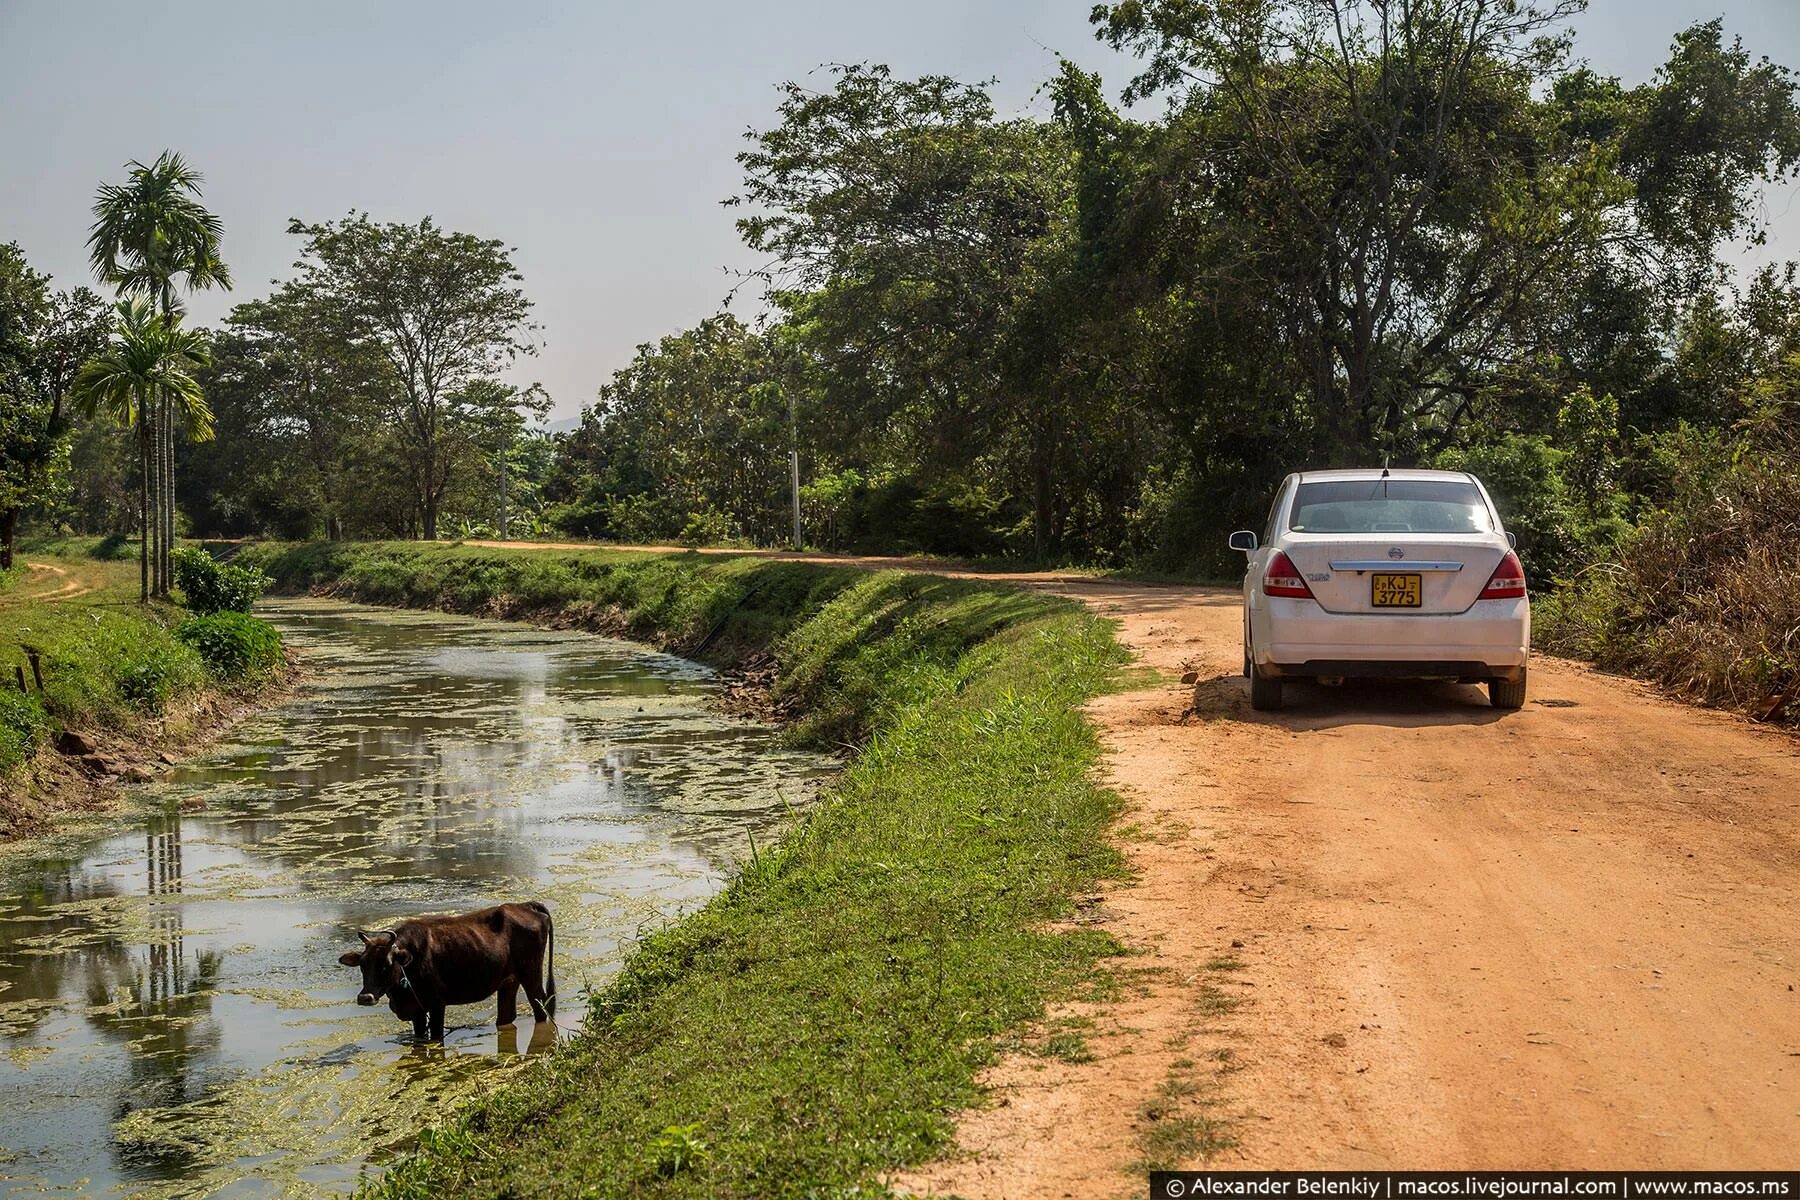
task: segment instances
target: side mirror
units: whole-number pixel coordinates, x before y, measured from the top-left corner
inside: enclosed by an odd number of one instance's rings
[[[1228,544],[1231,549],[1246,553],[1254,552],[1258,547],[1258,539],[1256,533],[1246,530],[1234,531],[1229,535]]]
[[[1516,551],[1518,542],[1517,535],[1509,531],[1505,534],[1510,548]]]

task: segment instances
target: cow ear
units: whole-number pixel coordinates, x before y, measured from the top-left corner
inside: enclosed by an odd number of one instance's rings
[[[394,947],[390,953],[390,959],[396,966],[403,967],[407,966],[412,960],[412,952],[402,947]]]
[[[362,965],[362,955],[358,952],[352,951],[347,952],[340,956],[339,961],[341,965],[353,967]]]

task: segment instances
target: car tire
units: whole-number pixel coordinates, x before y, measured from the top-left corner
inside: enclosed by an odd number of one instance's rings
[[[1252,667],[1250,673],[1250,695],[1252,709],[1260,711],[1278,711],[1283,705],[1283,681],[1277,677],[1266,677]]]
[[[1487,686],[1492,707],[1505,710],[1518,710],[1525,704],[1527,685],[1526,673],[1522,670],[1519,677],[1515,680],[1495,678],[1489,680]]]

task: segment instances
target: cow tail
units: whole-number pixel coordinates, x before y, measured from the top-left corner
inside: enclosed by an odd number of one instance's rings
[[[545,997],[544,1005],[547,1015],[553,1018],[555,1013],[556,986],[553,967],[554,949],[554,923],[548,907],[540,902],[531,902],[530,907],[541,913],[544,917],[547,934],[547,943],[544,963],[545,971]]]

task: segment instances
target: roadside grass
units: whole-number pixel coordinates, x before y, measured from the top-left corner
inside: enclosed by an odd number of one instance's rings
[[[29,543],[31,559],[64,567],[94,589],[64,598],[37,599],[15,581],[0,609],[0,799],[9,800],[34,758],[62,727],[104,731],[110,736],[133,737],[151,730],[177,706],[213,686],[231,686],[252,680],[231,670],[209,670],[205,658],[180,634],[186,611],[166,603],[139,604],[137,564],[96,556],[99,538]],[[265,653],[274,631],[258,621],[259,644]],[[10,822],[16,813],[12,803],[0,804],[0,822]],[[254,679],[266,678],[270,669],[256,671]],[[29,663],[34,652],[39,663],[35,673]]]
[[[1079,707],[1115,681],[1125,657],[1106,624],[1071,602],[983,583],[746,557],[379,546],[254,548],[254,562],[290,587],[330,584],[361,599],[588,620],[721,661],[772,653],[777,698],[796,707],[798,737],[857,748],[837,786],[700,910],[642,937],[612,980],[588,997],[584,1029],[523,1075],[420,1134],[418,1149],[365,1189],[374,1197],[509,1196],[763,1197],[880,1194],[885,1170],[930,1159],[951,1144],[954,1113],[979,1099],[974,1077],[1003,1039],[1042,1017],[1047,1000],[1106,988],[1103,961],[1121,949],[1104,931],[1063,926],[1080,892],[1124,869],[1106,834],[1118,801],[1092,781],[1099,746]],[[1049,1051],[1077,1058],[1086,1047],[1072,1035]]]

